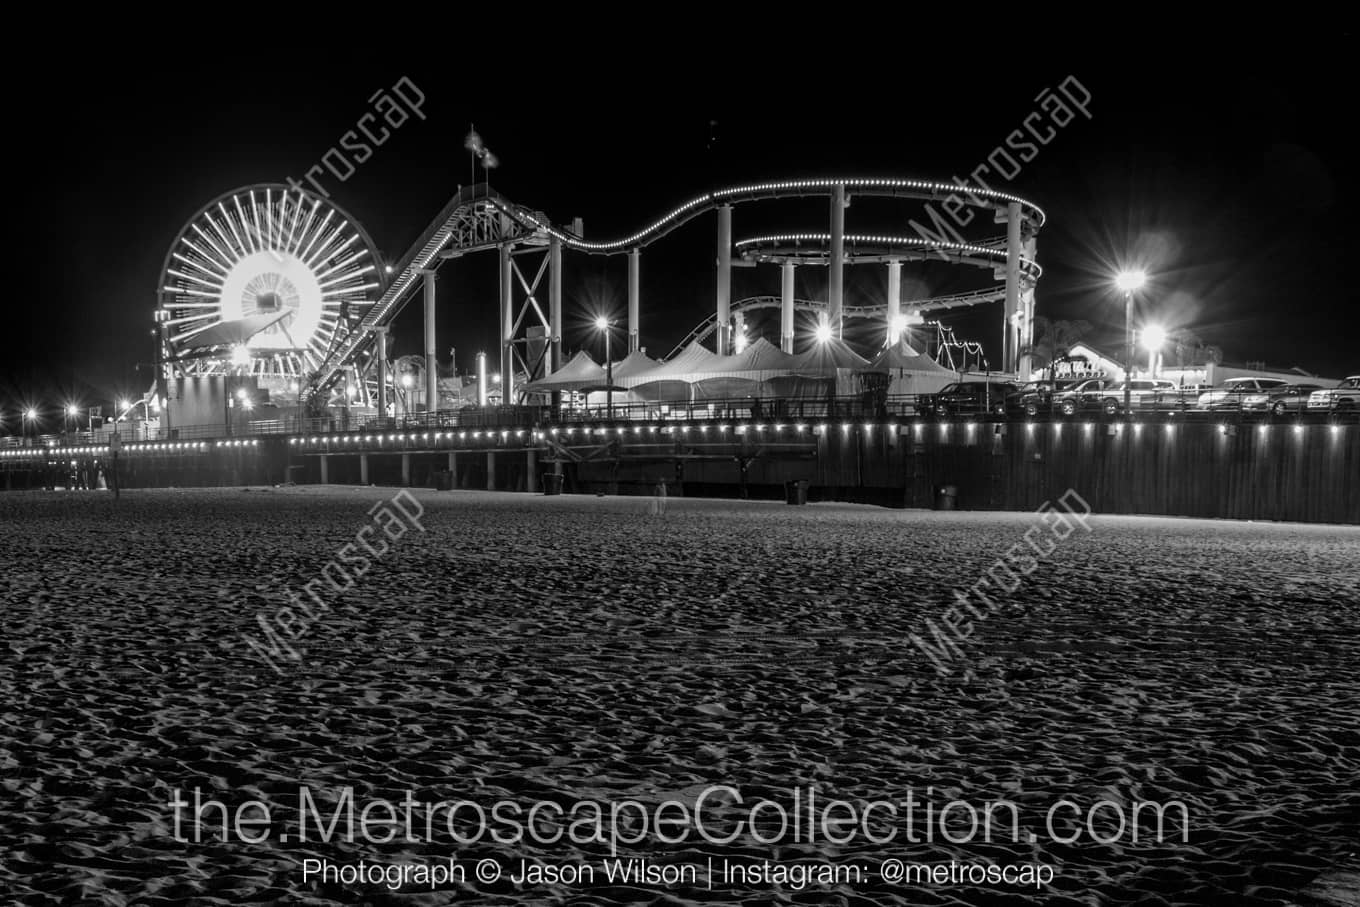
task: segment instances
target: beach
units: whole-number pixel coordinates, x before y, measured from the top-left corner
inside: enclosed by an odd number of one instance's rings
[[[0,494],[6,639],[0,686],[4,800],[0,812],[0,890],[6,903],[203,904],[686,903],[927,904],[1290,904],[1316,876],[1355,858],[1360,827],[1360,527],[1068,514],[929,512],[868,506],[329,487],[162,490]],[[881,807],[841,843],[760,817],[761,839],[605,842],[474,839],[473,809],[428,826],[429,803],[583,803],[704,806],[730,830],[761,798],[801,815],[812,796],[862,818],[872,802],[936,807],[910,821]],[[298,840],[301,789],[327,818],[338,803],[421,803],[391,840]],[[1053,876],[1043,884],[885,879],[887,859],[913,864],[1045,865]],[[175,822],[196,792],[226,805],[270,804],[271,821],[195,839]],[[306,863],[462,867],[439,881],[409,871],[399,885],[303,875]],[[1025,834],[982,840],[959,807],[940,825],[933,813],[951,802],[1013,804]],[[1139,802],[1168,806],[1161,840],[1117,827]],[[601,871],[608,858],[644,860],[636,878]],[[793,872],[796,865],[862,869],[858,879]],[[483,859],[505,870],[491,883],[476,878]]]

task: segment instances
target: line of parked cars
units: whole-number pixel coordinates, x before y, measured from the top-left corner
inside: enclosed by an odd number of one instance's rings
[[[1129,410],[1196,409],[1210,411],[1226,410],[1282,416],[1307,412],[1360,410],[1360,376],[1350,376],[1333,389],[1307,382],[1293,383],[1282,379],[1258,377],[1231,378],[1218,387],[1179,384],[1168,379],[1136,379],[1130,382],[1127,394]],[[936,394],[921,399],[920,410],[938,416],[970,414],[1021,415],[1059,414],[1069,416],[1092,411],[1114,416],[1124,410],[1126,396],[1124,384],[1107,378],[1091,378],[1078,381],[1034,382],[1022,384],[1006,381],[965,381],[949,384]]]

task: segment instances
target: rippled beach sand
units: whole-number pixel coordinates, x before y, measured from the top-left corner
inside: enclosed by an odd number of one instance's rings
[[[371,520],[369,509],[395,489],[335,488],[131,491],[115,507],[106,494],[0,494],[5,631],[0,708],[4,792],[0,805],[0,902],[24,904],[519,903],[1290,904],[1318,874],[1355,857],[1360,814],[1360,528],[1097,516],[1073,534],[968,638],[945,676],[910,641],[1037,522],[1032,514],[949,513],[673,499],[659,516],[648,499],[417,491],[426,532],[408,531],[297,643],[302,660],[277,674],[242,642],[260,612],[273,614]],[[352,784],[357,798],[556,800],[692,800],[711,784],[730,784],[750,800],[799,788],[858,803],[877,799],[1010,800],[1038,819],[1053,802],[1182,800],[1190,813],[1189,841],[904,843],[649,844],[620,851],[676,862],[824,859],[876,868],[882,860],[1044,862],[1058,872],[1050,888],[891,884],[877,877],[834,887],[575,885],[458,884],[435,891],[303,881],[302,861],[597,860],[602,847],[429,843],[180,842],[172,837],[171,791],[198,788],[232,805],[257,797],[294,807],[298,786],[335,791]]]

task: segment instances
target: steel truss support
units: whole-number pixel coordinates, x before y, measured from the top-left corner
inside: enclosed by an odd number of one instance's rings
[[[560,311],[560,249],[549,245],[532,245],[515,248],[512,243],[500,246],[501,279],[500,298],[502,404],[516,403],[515,373],[522,371],[531,381],[552,372],[554,353],[560,357],[561,316]],[[548,279],[549,310],[554,314],[551,319],[538,300],[540,290],[551,271],[557,280]],[[542,328],[543,336],[528,337],[530,326]],[[539,346],[538,350],[531,350],[531,343]]]

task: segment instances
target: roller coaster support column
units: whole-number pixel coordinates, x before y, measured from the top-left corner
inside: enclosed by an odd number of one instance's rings
[[[436,272],[431,269],[422,270],[424,299],[425,369],[426,386],[425,388],[426,412],[433,412],[439,409],[438,400],[438,377],[436,335]]]
[[[1005,276],[1005,318],[1003,338],[1004,346],[1003,371],[1010,373],[1017,370],[1020,342],[1020,327],[1017,323],[1020,310],[1020,291],[1021,223],[1020,204],[1011,201],[1007,207],[1007,254]]]
[[[731,265],[732,235],[732,209],[730,205],[723,205],[718,210],[718,252],[716,304],[717,337],[715,350],[720,356],[729,353],[730,333]]]
[[[838,339],[842,337],[842,316],[844,293],[843,289],[844,245],[846,198],[845,184],[836,184],[833,189],[831,204],[831,242],[828,285],[828,321],[833,335]]]
[[[511,245],[507,243],[499,247],[501,273],[500,278],[501,302],[500,309],[501,343],[500,372],[501,370],[502,405],[506,406],[514,404],[514,342],[513,283],[515,278],[511,255]]]
[[[377,385],[377,405],[379,418],[386,418],[387,414],[387,334],[389,329],[385,326],[374,328],[377,336],[376,351],[378,363]]]
[[[554,372],[562,367],[562,354],[561,347],[563,330],[562,313],[562,246],[559,238],[553,235],[550,239],[549,254],[550,259],[549,270],[550,342],[550,371]]]
[[[640,249],[633,249],[628,256],[628,353],[639,350],[640,322]]]
[[[894,260],[888,262],[888,289],[887,302],[886,345],[890,347],[894,346],[900,338],[900,294],[902,265],[900,261]]]
[[[786,353],[794,353],[794,311],[795,265],[791,262],[784,262],[781,267],[782,271],[781,292],[781,350]]]

